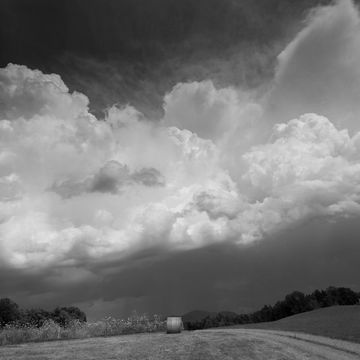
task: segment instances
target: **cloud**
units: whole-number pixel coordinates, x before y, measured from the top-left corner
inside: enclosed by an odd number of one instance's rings
[[[202,81],[204,82],[181,83],[177,84],[164,98],[164,107],[165,113],[164,120],[165,124],[179,127],[181,129],[186,129],[196,133],[203,138],[216,140],[220,136],[229,129],[238,109],[238,93],[232,88],[216,89],[211,81]]]
[[[125,187],[137,184],[145,186],[165,186],[165,180],[161,173],[157,169],[151,168],[143,168],[132,173],[131,174],[127,166],[122,164],[115,160],[110,160],[94,174],[87,177],[81,181],[73,181],[69,179],[62,181],[55,182],[49,190],[57,193],[64,198],[68,198],[81,195],[87,192],[93,192],[117,194],[125,190]]]
[[[34,268],[56,264],[72,264],[113,254],[122,258],[139,249],[167,243],[173,221],[190,200],[194,189],[200,187],[220,169],[217,165],[217,149],[211,141],[204,140],[187,130],[159,126],[148,121],[132,107],[110,109],[105,120],[99,121],[88,112],[86,97],[81,95],[82,102],[76,102],[77,94],[70,93],[57,75],[45,75],[22,66],[10,65],[2,71],[1,86],[3,90],[2,96],[8,107],[4,110],[0,124],[1,149],[0,210],[2,222],[0,226],[2,253],[1,262],[10,266],[24,268]],[[187,193],[187,201],[182,195]]]
[[[284,124],[279,124],[275,126],[273,133],[273,142],[263,145],[257,146],[243,156],[246,168],[242,178],[242,186],[252,204],[251,211],[257,211],[264,221],[260,220],[265,229],[274,227],[277,222],[279,226],[292,223],[310,216],[330,216],[359,213],[359,190],[358,185],[360,170],[357,154],[358,150],[358,134],[351,138],[346,130],[337,130],[328,119],[314,114],[308,114]]]
[[[279,64],[272,88],[264,97],[235,88],[216,88],[211,81],[177,84],[164,98],[164,117],[157,122],[150,121],[133,106],[110,107],[104,119],[96,119],[88,110],[88,101],[85,95],[70,92],[59,76],[11,64],[0,71],[0,99],[4,105],[0,113],[0,262],[5,267],[31,270],[58,265],[74,267],[99,261],[123,261],[143,251],[173,253],[205,247],[215,243],[238,244],[251,244],[316,216],[332,220],[359,214],[360,138],[355,122],[349,120],[350,104],[354,115],[359,109],[352,91],[357,85],[357,71],[354,67],[357,54],[358,14],[351,2],[345,1],[314,11],[306,25],[279,57]],[[354,75],[349,92],[341,92],[353,70]],[[314,110],[325,110],[318,115],[312,112],[315,104],[323,104]],[[320,96],[326,96],[327,102],[318,101]],[[328,51],[316,53],[321,46]]]
[[[127,181],[127,179],[129,176],[128,172],[127,167],[122,165],[115,161],[110,161],[104,165],[94,177],[90,186],[90,191],[107,192],[114,193],[118,192],[118,187]]]
[[[165,180],[161,174],[157,169],[151,168],[144,168],[142,169],[137,171],[133,174],[132,175],[132,179],[137,183],[142,184],[146,186],[161,186],[165,185]]]
[[[38,70],[31,70],[24,66],[9,64],[6,68],[0,69],[0,91],[1,105],[0,115],[1,119],[16,119],[20,117],[27,119],[32,118],[35,114],[65,117],[76,117],[83,111],[87,112],[88,102],[87,97],[82,94],[75,92],[70,95],[68,88],[57,74],[44,74]]]
[[[360,86],[360,71],[358,66],[360,59],[360,22],[358,10],[351,0],[341,0],[332,5],[318,8],[311,12],[305,27],[281,53],[278,58],[278,66],[272,91],[268,95],[268,108],[269,114],[275,122],[287,121],[293,117],[297,117],[307,112],[314,112],[324,115],[341,127],[346,127],[352,131],[358,130],[358,120],[360,113],[358,103],[358,90]]]

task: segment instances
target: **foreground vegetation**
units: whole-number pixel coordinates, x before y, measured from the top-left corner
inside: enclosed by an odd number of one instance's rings
[[[166,327],[166,322],[156,315],[152,317],[145,315],[138,315],[135,313],[127,319],[117,319],[109,317],[97,322],[85,322],[77,320],[70,321],[64,326],[62,326],[51,319],[43,322],[41,326],[37,326],[32,324],[23,324],[13,323],[5,325],[0,331],[0,345],[17,344],[27,342],[36,342],[53,340],[78,339],[82,339],[96,337],[103,337],[139,333],[148,333],[152,332],[165,331]]]
[[[21,309],[13,300],[6,298],[0,299],[0,345],[18,344],[28,342],[36,342],[53,340],[80,339],[95,337],[101,337],[128,334],[151,332],[164,331],[166,327],[165,321],[159,316],[155,315],[151,317],[145,314],[141,316],[135,312],[128,319],[117,319],[108,317],[96,322],[87,322],[86,314],[77,307],[58,307],[51,311],[47,311],[43,309]]]

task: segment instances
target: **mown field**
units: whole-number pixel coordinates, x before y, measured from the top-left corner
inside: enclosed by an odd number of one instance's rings
[[[27,344],[12,346],[5,346],[0,348],[0,358],[5,360],[112,360],[124,359],[139,360],[211,360],[215,359],[228,360],[236,359],[247,360],[302,360],[307,359],[338,360],[360,360],[360,344],[296,333],[249,329],[213,329],[168,335],[164,333],[153,334],[127,335],[105,338],[99,338],[80,340],[70,340]]]

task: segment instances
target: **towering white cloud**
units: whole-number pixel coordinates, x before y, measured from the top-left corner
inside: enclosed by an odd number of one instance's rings
[[[206,81],[202,82],[182,83],[175,86],[170,93],[167,94],[164,99],[164,108],[165,112],[164,123],[176,126],[182,129],[186,129],[196,133],[203,138],[216,140],[231,128],[239,110],[239,97],[237,92],[233,88],[220,89],[216,89],[211,81]]]
[[[313,216],[337,217],[360,213],[360,135],[357,120],[360,109],[357,93],[360,88],[358,66],[359,16],[353,4],[346,0],[334,5],[316,10],[309,19],[307,25],[280,55],[277,73],[271,91],[261,100],[234,88],[216,89],[210,81],[179,84],[164,97],[164,118],[158,123],[149,121],[133,107],[111,108],[105,119],[97,119],[88,112],[88,100],[85,95],[70,92],[58,75],[46,75],[37,70],[11,64],[0,70],[0,223],[0,262],[2,266],[32,269],[52,265],[75,266],[80,263],[103,259],[123,259],[143,249],[158,248],[168,251],[194,248],[221,241],[245,244],[262,239],[268,234]]]
[[[86,96],[74,93],[70,94],[58,75],[45,75],[22,66],[10,65],[1,70],[1,97],[6,106],[2,108],[0,127],[1,149],[0,186],[1,205],[0,209],[1,223],[0,227],[2,252],[2,263],[17,267],[40,266],[55,263],[73,263],[88,258],[96,258],[114,253],[121,257],[140,249],[162,243],[167,246],[173,223],[191,200],[194,191],[204,186],[222,171],[217,165],[218,151],[212,141],[204,140],[189,131],[157,126],[147,121],[133,108],[111,109],[105,121],[98,121],[88,112]],[[185,246],[192,246],[196,241],[189,238]]]
[[[0,71],[0,93],[1,103],[0,114],[2,119],[16,119],[20,117],[28,119],[36,115],[41,115],[75,117],[79,115],[82,111],[87,111],[88,101],[87,97],[82,94],[75,92],[69,95],[69,90],[61,79],[59,75],[53,74],[50,75],[44,74],[38,70],[31,70],[24,66],[10,64]]]

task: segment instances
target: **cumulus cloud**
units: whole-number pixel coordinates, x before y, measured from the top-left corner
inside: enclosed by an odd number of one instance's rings
[[[45,75],[38,71],[11,64],[2,70],[2,99],[6,103],[0,124],[1,150],[1,176],[0,180],[1,212],[1,227],[2,262],[15,267],[35,267],[55,263],[75,263],[87,258],[96,258],[115,253],[122,257],[144,247],[149,247],[162,243],[166,246],[173,222],[191,199],[194,189],[200,187],[218,172],[216,146],[210,141],[202,139],[188,130],[154,125],[145,119],[138,111],[130,107],[110,109],[105,120],[99,121],[88,112],[86,96],[69,92],[58,75]],[[79,96],[83,101],[76,101]]]
[[[20,117],[28,119],[37,114],[55,116],[67,116],[76,117],[83,111],[87,111],[88,101],[87,97],[82,94],[75,92],[69,95],[69,90],[58,74],[44,74],[38,70],[31,70],[24,66],[9,64],[7,67],[0,70],[0,94],[1,104],[0,113],[1,119],[16,119]]]
[[[214,85],[211,81],[204,81],[202,82],[180,83],[173,88],[171,92],[166,95],[164,99],[164,106],[165,114],[164,121],[166,124],[176,126],[182,129],[186,129],[196,133],[201,137],[207,139],[216,139],[229,129],[238,109],[238,94],[235,90],[230,88],[222,89],[216,89]]]
[[[234,88],[217,89],[211,81],[178,84],[164,97],[164,117],[158,122],[149,121],[137,110],[130,106],[110,108],[104,119],[96,119],[88,110],[88,100],[85,95],[70,92],[59,76],[11,64],[0,71],[0,132],[0,257],[2,266],[33,269],[54,264],[73,267],[85,262],[126,259],[141,251],[153,249],[172,251],[197,248],[214,243],[248,244],[311,217],[334,218],[359,214],[360,178],[360,136],[354,117],[360,110],[354,89],[359,89],[357,63],[359,32],[359,16],[353,4],[348,0],[313,11],[305,27],[280,55],[278,68],[271,90],[263,98]]]
[[[273,142],[255,147],[243,156],[247,167],[242,178],[243,184],[252,202],[257,204],[257,210],[262,212],[268,223],[271,218],[280,223],[290,223],[311,215],[334,215],[338,213],[351,213],[359,210],[359,189],[357,184],[359,180],[359,165],[357,157],[358,149],[357,141],[359,134],[351,138],[346,130],[339,130],[326,118],[311,113],[285,123],[274,126]]]

